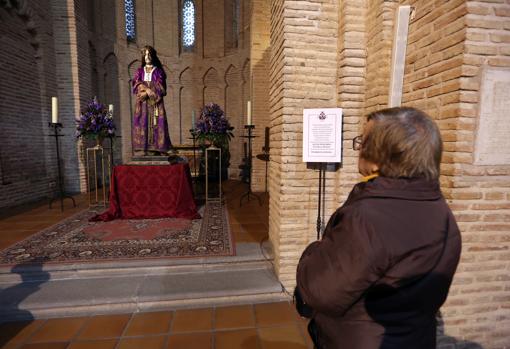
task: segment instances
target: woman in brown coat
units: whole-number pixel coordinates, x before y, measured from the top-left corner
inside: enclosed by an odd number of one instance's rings
[[[317,347],[321,349],[428,349],[436,347],[436,313],[445,301],[460,257],[461,239],[455,220],[441,193],[438,180],[442,149],[442,141],[436,124],[425,113],[413,108],[392,108],[375,112],[369,115],[363,136],[353,139],[353,148],[360,150],[359,171],[367,179],[355,186],[343,206],[332,215],[321,240],[310,244],[303,253],[297,269],[297,290],[306,304],[313,309],[310,329],[316,333]]]

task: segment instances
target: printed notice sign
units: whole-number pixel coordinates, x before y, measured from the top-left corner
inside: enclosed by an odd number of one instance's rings
[[[303,114],[303,162],[341,162],[342,130],[342,108],[326,108],[324,109],[304,109]]]
[[[482,79],[482,87],[480,90],[480,112],[475,146],[474,159],[475,165],[510,165],[510,119],[509,115],[510,107],[510,69],[504,68],[489,67],[485,69]]]

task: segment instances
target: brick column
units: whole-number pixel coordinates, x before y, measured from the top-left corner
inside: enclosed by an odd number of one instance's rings
[[[252,163],[253,168],[252,173],[252,190],[260,192],[265,190],[265,162],[254,157],[261,152],[264,145],[264,128],[270,124],[269,99],[270,83],[269,79],[270,33],[270,1],[266,0],[252,0],[252,6],[250,28],[250,38],[251,42],[250,47],[250,66],[251,78],[250,95],[252,106],[252,121],[256,127],[254,133],[257,137],[252,139],[253,158]],[[242,107],[244,119],[246,117],[246,104]],[[243,120],[243,126],[247,120]]]
[[[51,4],[53,19],[54,42],[56,62],[56,78],[58,91],[60,120],[63,124],[63,134],[66,136],[61,138],[61,149],[63,169],[66,189],[71,192],[86,191],[85,165],[80,159],[80,144],[74,136],[75,126],[75,118],[79,115],[81,107],[91,98],[90,63],[88,49],[88,31],[86,19],[86,5],[77,0],[52,0]]]
[[[271,2],[270,106],[272,144],[270,170],[270,219],[269,236],[275,252],[276,270],[282,283],[290,290],[294,286],[297,261],[315,229],[317,202],[317,192],[318,172],[310,169],[302,161],[302,114],[304,108],[335,107],[337,99],[336,83],[337,79],[337,55],[338,13],[337,1],[282,1]]]

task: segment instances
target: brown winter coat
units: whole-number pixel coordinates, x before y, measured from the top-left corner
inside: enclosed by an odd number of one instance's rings
[[[440,191],[438,182],[421,179],[396,179],[379,177],[368,182],[356,184],[345,204],[334,213],[328,223],[322,239],[309,245],[303,253],[297,269],[297,286],[305,302],[315,310],[314,317],[318,330],[321,349],[426,349],[435,348],[436,332],[436,313],[445,300],[460,257],[461,239],[456,222]]]

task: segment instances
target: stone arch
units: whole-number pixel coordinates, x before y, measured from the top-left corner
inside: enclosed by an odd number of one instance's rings
[[[116,132],[119,136],[122,132],[122,123],[120,111],[120,103],[119,68],[118,58],[113,52],[109,52],[104,58],[102,64],[103,64],[102,71],[104,72],[103,77],[103,94],[101,102],[107,105],[110,104],[114,104],[114,111],[113,116],[116,127]],[[114,162],[117,163],[121,160],[121,153],[120,149],[114,149]]]
[[[238,100],[240,101],[240,92],[241,92],[239,88],[242,82],[241,75],[241,71],[233,65],[231,63],[227,69],[224,76],[225,86],[225,99],[226,97],[225,106],[225,110],[229,109],[233,112],[237,112],[232,115],[239,115],[240,111],[232,106],[235,105],[235,101]]]
[[[120,103],[119,82],[118,59],[114,53],[110,51],[103,60],[104,81],[103,79],[104,90],[103,103],[108,104],[114,104],[114,110],[120,111]],[[114,113],[114,119],[117,127],[120,127],[120,118],[119,113]]]
[[[241,164],[243,156],[243,144],[245,139],[241,137],[244,129],[243,125],[244,121],[243,115],[242,82],[242,71],[233,65],[230,65],[227,69],[224,76],[225,84],[225,113],[234,129],[234,134],[235,136],[230,143],[231,163],[231,169],[237,169]]]
[[[165,84],[166,84],[165,89],[166,87],[166,93],[165,100],[171,99],[173,91],[171,86],[169,83],[169,77],[168,72],[171,71],[168,65],[162,63],[162,68],[164,71],[166,75]]]
[[[220,94],[219,93],[219,83],[218,72],[214,67],[210,67],[206,72],[203,77],[203,104],[211,102],[216,103],[220,105],[223,104],[219,99]]]
[[[134,112],[134,106],[135,100],[133,97],[131,89],[131,83],[135,73],[139,66],[140,66],[141,62],[139,59],[136,59],[127,64],[127,68],[129,79],[126,88],[128,89],[128,93],[130,102],[130,113],[131,117],[133,116]]]
[[[175,94],[174,87],[170,82],[171,78],[168,74],[171,70],[169,66],[165,64],[162,64],[162,67],[166,75],[165,87],[166,89],[166,96],[164,97],[166,114],[167,116],[167,120],[170,125],[170,118],[173,113],[170,112],[172,108],[169,106],[171,106],[170,101],[174,101],[174,92]]]
[[[176,135],[173,139],[179,140],[180,144],[192,143],[189,140],[189,130],[191,127],[193,110],[195,110],[196,115],[198,118],[198,112],[196,109],[194,94],[194,82],[192,69],[190,67],[186,67],[179,75],[179,81],[180,85],[179,90],[179,116],[176,127],[171,127],[176,131],[170,133]]]
[[[141,65],[141,61],[139,59],[135,59],[128,64],[128,74],[130,78],[130,82],[133,77],[136,71],[140,66]]]
[[[187,83],[191,84],[193,79],[192,72],[190,67],[185,67],[179,75],[179,80],[181,84],[186,83]]]
[[[89,51],[89,59],[91,70],[90,69],[91,79],[91,85],[92,95],[95,95],[102,99],[103,98],[103,94],[99,87],[99,74],[97,60],[97,51],[93,43],[89,39],[88,43],[89,47],[88,53]]]

